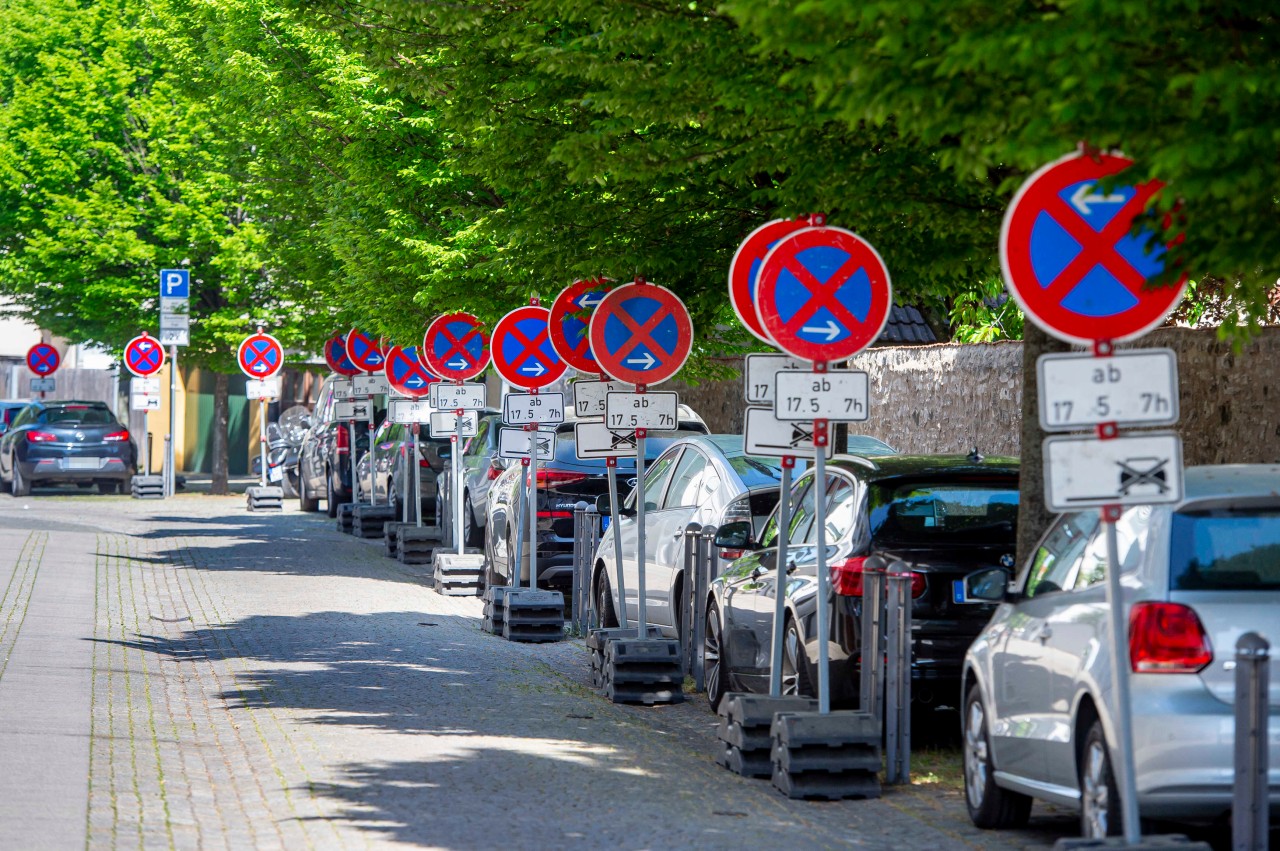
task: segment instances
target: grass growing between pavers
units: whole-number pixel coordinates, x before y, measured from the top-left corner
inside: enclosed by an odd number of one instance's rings
[[[4,620],[0,627],[0,680],[4,676],[14,643],[26,617],[32,592],[49,537],[47,532],[30,532],[20,547],[17,558],[0,600],[0,613]]]

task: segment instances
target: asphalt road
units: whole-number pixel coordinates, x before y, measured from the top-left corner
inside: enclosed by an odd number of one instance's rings
[[[613,706],[591,691],[583,642],[515,644],[480,632],[480,600],[442,597],[425,587],[422,575],[381,556],[381,545],[340,534],[323,515],[247,513],[242,499],[183,494],[164,502],[63,492],[0,498],[0,831],[0,848],[349,848],[410,846],[440,848],[774,848],[1041,849],[1075,830],[1075,817],[1038,807],[1030,829],[1005,833],[979,832],[969,824],[954,776],[921,773],[911,787],[888,788],[879,800],[813,803],[787,800],[764,781],[741,779],[712,761],[715,719],[700,696],[679,707]]]

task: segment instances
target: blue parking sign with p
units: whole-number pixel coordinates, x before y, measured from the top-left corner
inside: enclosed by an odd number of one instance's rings
[[[183,269],[161,269],[160,274],[160,296],[166,298],[189,298],[189,270]]]

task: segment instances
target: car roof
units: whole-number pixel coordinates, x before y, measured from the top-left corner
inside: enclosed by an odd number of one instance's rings
[[[869,481],[893,478],[938,475],[988,474],[995,473],[1016,476],[1019,471],[1019,458],[1008,456],[976,457],[972,455],[891,455],[868,457],[845,455],[837,455],[829,464],[851,473],[857,477]]]
[[[1206,465],[1187,467],[1184,472],[1184,504],[1192,501],[1211,499],[1225,499],[1244,496],[1280,497],[1280,464],[1232,464],[1228,465]]]

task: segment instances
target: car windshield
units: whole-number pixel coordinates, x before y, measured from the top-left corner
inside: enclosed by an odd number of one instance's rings
[[[873,539],[882,543],[935,543],[949,542],[973,544],[1015,539],[1018,502],[1017,482],[1015,481],[889,482],[871,485],[869,495],[870,522]]]
[[[42,424],[60,424],[105,425],[116,423],[114,415],[107,407],[86,406],[70,406],[49,408],[42,411],[38,419]]]
[[[747,488],[752,488],[764,485],[776,485],[780,481],[782,468],[781,459],[768,457],[739,455],[727,458],[728,463]],[[797,473],[803,470],[803,464],[799,464],[793,472]]]
[[[1221,510],[1178,512],[1173,515],[1170,564],[1171,587],[1180,590],[1280,590],[1280,508],[1257,510]]]

